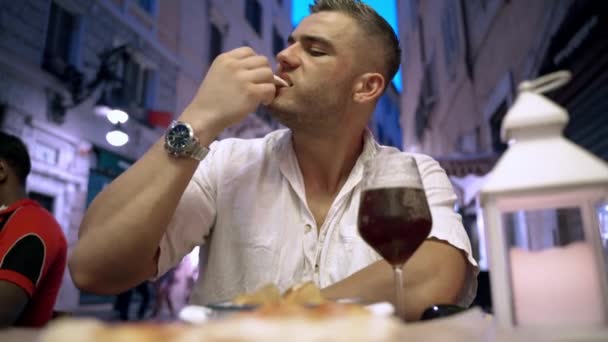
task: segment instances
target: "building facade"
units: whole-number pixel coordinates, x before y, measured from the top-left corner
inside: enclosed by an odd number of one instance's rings
[[[507,110],[516,98],[518,83],[564,68],[573,72],[573,79],[568,85],[548,95],[570,111],[570,123],[566,130],[567,136],[604,159],[608,159],[608,146],[598,138],[608,133],[608,107],[605,103],[605,73],[607,41],[606,4],[600,1],[523,1],[489,0],[477,1],[405,0],[399,2],[400,33],[404,50],[403,64],[404,70],[401,122],[404,128],[403,143],[408,149],[423,151],[439,158],[450,156],[471,156],[500,154],[507,147],[500,139],[500,125]]]
[[[487,269],[483,225],[476,196],[484,177],[508,145],[500,139],[500,129],[503,118],[516,98],[519,83],[558,70],[570,70],[573,77],[569,83],[546,95],[567,109],[570,115],[564,135],[602,159],[608,160],[608,26],[608,4],[604,1],[582,0],[540,1],[510,0],[404,0],[399,2],[398,12],[404,56],[402,61],[404,90],[401,99],[401,116],[404,149],[431,154],[443,165],[459,193],[458,207],[472,242],[475,256],[483,269]],[[549,244],[567,240],[567,224],[562,224],[564,218],[554,211],[547,211],[540,224],[535,216],[520,212],[515,227],[542,225],[548,229],[537,231],[544,236],[515,236],[516,241],[543,240]],[[487,294],[489,284],[480,279],[480,292]],[[534,249],[540,247],[526,242],[519,247]]]
[[[87,206],[97,192],[140,157],[161,135],[168,122],[179,115],[195,94],[213,58],[223,51],[242,45],[250,45],[261,53],[273,56],[275,50],[280,48],[290,30],[290,2],[277,0],[212,1],[184,0],[163,1],[155,0],[25,0],[0,2],[0,129],[20,137],[28,144],[34,168],[27,184],[29,194],[44,204],[55,216],[63,228],[71,248],[76,241],[78,228]],[[261,111],[240,127],[224,132],[222,136],[259,136],[277,126]],[[58,309],[70,311],[79,305],[80,297],[67,272],[57,305]],[[103,104],[129,113],[129,121],[116,127],[97,108]],[[119,147],[110,145],[105,135],[115,128],[128,134],[129,142]]]
[[[385,92],[378,101],[376,107],[369,123],[369,128],[375,138],[380,144],[395,147],[401,150],[402,148],[402,141],[403,135],[400,120],[400,95],[395,86],[392,84],[387,87]]]

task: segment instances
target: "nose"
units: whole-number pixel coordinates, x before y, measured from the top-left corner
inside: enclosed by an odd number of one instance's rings
[[[295,69],[299,65],[299,61],[297,56],[295,52],[296,47],[294,46],[297,44],[293,44],[280,51],[277,55],[277,60],[279,64],[279,69],[282,71],[289,71]]]

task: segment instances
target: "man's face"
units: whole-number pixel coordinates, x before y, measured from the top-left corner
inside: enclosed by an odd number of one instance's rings
[[[321,12],[306,17],[288,39],[289,46],[277,55],[279,63],[278,74],[292,85],[278,89],[276,98],[268,108],[275,118],[288,127],[294,129],[307,127],[334,126],[340,122],[347,111],[352,98],[353,83],[358,75],[357,56],[363,49],[358,27],[350,17],[338,12]]]

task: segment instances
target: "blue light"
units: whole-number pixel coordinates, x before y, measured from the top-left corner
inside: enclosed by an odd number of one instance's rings
[[[375,9],[380,15],[386,19],[393,28],[397,34],[399,33],[397,24],[396,3],[395,1],[385,0],[365,0],[363,1]],[[309,7],[313,2],[313,0],[293,0],[292,9],[292,21],[294,28],[306,16],[309,14]],[[401,67],[392,82],[400,93],[402,89]]]

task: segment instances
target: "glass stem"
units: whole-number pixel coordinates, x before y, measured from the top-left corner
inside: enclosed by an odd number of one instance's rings
[[[402,269],[403,265],[397,265],[393,266],[394,274],[394,279],[396,294],[396,310],[398,317],[405,321],[405,311],[404,288],[403,273]]]

